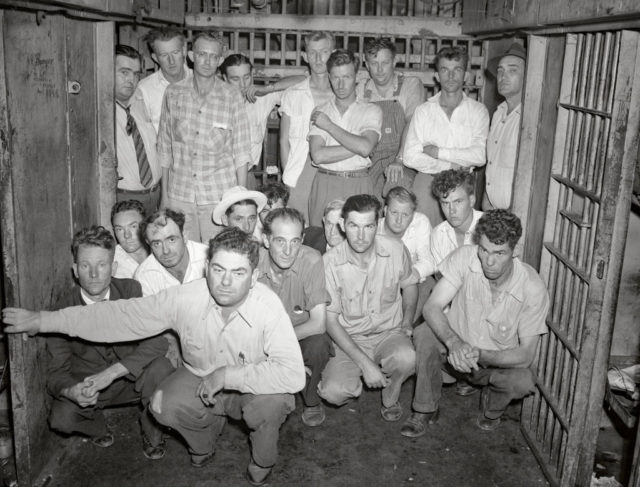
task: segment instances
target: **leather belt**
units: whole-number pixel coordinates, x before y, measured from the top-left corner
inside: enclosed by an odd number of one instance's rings
[[[367,177],[369,174],[369,168],[362,169],[353,171],[333,171],[327,170],[323,168],[317,168],[318,173],[347,178],[358,178]]]
[[[118,188],[117,187],[117,192],[119,193],[137,195],[143,194],[147,194],[152,193],[160,189],[161,184],[157,183],[156,185],[150,188],[141,190],[129,190]]]

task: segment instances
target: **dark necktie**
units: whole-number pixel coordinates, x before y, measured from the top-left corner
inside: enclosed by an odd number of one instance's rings
[[[123,107],[126,113],[127,117],[126,131],[133,139],[139,170],[139,174],[141,183],[145,188],[149,188],[153,180],[153,178],[143,141],[134,118],[133,117],[130,112],[130,107]]]

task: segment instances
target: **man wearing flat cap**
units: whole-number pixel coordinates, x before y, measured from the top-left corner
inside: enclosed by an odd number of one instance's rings
[[[487,145],[486,189],[483,203],[483,209],[508,209],[511,204],[512,191],[517,155],[521,115],[521,105],[525,72],[526,52],[523,46],[514,42],[507,50],[496,59],[497,63],[494,73],[496,77],[499,94],[506,100],[498,106],[492,118]]]
[[[236,227],[253,236],[256,227],[259,214],[267,203],[267,198],[263,193],[256,191],[251,191],[242,186],[235,186],[224,193],[222,198],[213,211],[212,215],[212,219],[215,224],[227,227]]]

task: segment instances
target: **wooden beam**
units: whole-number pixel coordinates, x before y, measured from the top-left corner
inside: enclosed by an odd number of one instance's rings
[[[187,29],[202,30],[251,30],[256,29],[272,31],[315,31],[348,32],[352,34],[390,35],[418,37],[470,39],[473,37],[463,35],[461,29],[461,19],[456,18],[414,17],[367,17],[336,15],[314,16],[290,15],[271,15],[251,14],[247,15],[225,14],[197,14],[185,16],[185,24]]]

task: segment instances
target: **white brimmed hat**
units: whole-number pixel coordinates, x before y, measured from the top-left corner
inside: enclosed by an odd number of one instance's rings
[[[226,212],[228,208],[237,203],[244,200],[253,200],[257,206],[258,215],[267,203],[267,198],[263,193],[256,191],[251,191],[242,186],[235,186],[224,193],[222,198],[213,211],[212,216],[213,222],[219,225],[223,225],[222,217]]]

